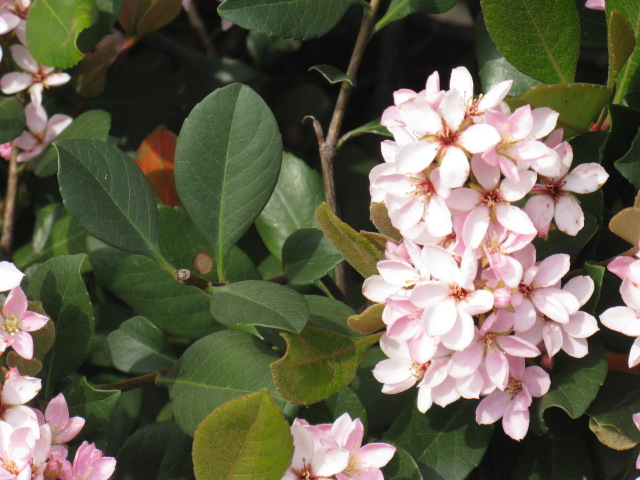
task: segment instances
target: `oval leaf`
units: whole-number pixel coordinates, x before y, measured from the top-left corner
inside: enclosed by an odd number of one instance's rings
[[[401,19],[413,13],[427,13],[432,14],[443,13],[449,10],[456,4],[458,0],[393,0],[383,17],[379,20],[375,26],[376,32],[390,23]]]
[[[523,73],[543,82],[554,84],[569,84],[573,82],[580,46],[580,27],[578,13],[573,0],[540,0],[533,2],[526,0],[481,0],[486,27],[500,52],[512,64]]]
[[[382,314],[386,304],[375,304],[368,307],[365,311],[360,314],[350,316],[348,319],[348,325],[356,332],[366,335],[376,332],[386,327],[386,325],[382,319]]]
[[[70,416],[82,416],[86,421],[85,425],[82,431],[83,438],[97,433],[109,420],[110,416],[114,409],[121,393],[119,390],[101,390],[89,384],[84,376],[65,389],[64,395],[68,405]]]
[[[281,333],[287,344],[287,351],[284,357],[271,365],[270,369],[277,388],[282,397],[293,403],[302,404],[312,404],[325,399],[347,386],[353,379],[367,351],[379,338],[380,334],[363,337],[350,337],[314,327],[308,327],[299,335]]]
[[[612,11],[609,18],[608,29],[608,39],[609,61],[607,87],[612,88],[615,86],[619,72],[635,49],[636,43],[635,34],[628,20],[619,11]]]
[[[287,287],[264,281],[248,280],[227,285],[214,289],[211,296],[211,313],[218,322],[227,325],[249,325],[280,329],[296,333],[301,332],[309,318],[309,308],[303,296]]]
[[[637,246],[640,239],[640,208],[636,207],[631,207],[623,209],[619,212],[610,220],[609,229],[616,235],[633,245]]]
[[[76,44],[78,37],[81,32],[98,21],[98,9],[95,0],[34,0],[29,10],[26,29],[26,35],[30,53],[40,64],[65,69],[77,64],[83,57]]]
[[[175,170],[176,184],[180,199],[196,226],[213,245],[219,273],[224,273],[224,263],[225,255],[247,230],[267,203],[276,184],[279,174],[282,154],[282,141],[274,116],[264,102],[250,87],[238,84],[233,84],[213,92],[194,108],[183,124],[178,140],[175,158]],[[224,281],[223,274],[219,280]]]
[[[176,206],[180,205],[176,190],[174,176],[174,159],[177,140],[177,136],[163,125],[160,125],[140,144],[135,157],[136,162],[147,178],[155,196],[161,200],[163,204],[171,206]]]
[[[304,285],[311,284],[324,276],[344,259],[325,236],[322,231],[314,228],[297,230],[285,242],[282,251],[283,268],[287,276],[288,281],[293,285]]]
[[[608,21],[608,28],[612,36],[622,35],[625,28],[620,29],[620,24],[619,19],[614,19],[613,11],[621,13],[629,23],[637,39],[640,34],[640,3],[632,0],[608,0],[606,3],[606,13]],[[628,93],[637,91],[640,87],[640,81],[637,74],[640,63],[640,46],[636,41],[636,45],[626,63],[622,66],[617,79],[615,100],[614,103],[622,103],[621,101]],[[629,44],[628,33],[623,33],[626,38],[625,42]],[[612,28],[618,28],[617,32],[612,31]],[[618,63],[616,58],[615,62],[617,67]],[[610,62],[615,59],[610,58]]]
[[[70,213],[88,233],[121,250],[151,256],[163,261],[159,249],[159,237],[156,205],[148,183],[140,170],[132,159],[117,148],[101,142],[89,140],[66,140],[55,144],[59,159],[58,181],[65,206]]]
[[[236,480],[280,480],[290,465],[293,454],[293,440],[288,423],[266,390],[232,400],[220,406],[204,419],[194,434],[193,453],[194,468],[196,480],[215,480],[219,479]]]
[[[632,420],[632,415],[640,411],[640,384],[638,376],[614,371],[610,371],[598,396],[589,408],[587,413],[598,425],[611,427],[635,442],[640,442],[640,433]]]
[[[26,128],[26,120],[24,108],[18,100],[14,97],[11,97],[0,100],[0,143],[10,142],[17,138]]]
[[[330,65],[323,65],[315,65],[309,68],[309,71],[315,70],[321,74],[329,83],[333,84],[345,82],[352,86],[356,86],[356,78],[352,75],[348,75],[336,68]]]

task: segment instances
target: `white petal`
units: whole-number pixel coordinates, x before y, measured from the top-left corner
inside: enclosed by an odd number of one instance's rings
[[[577,235],[584,225],[584,214],[578,202],[572,196],[562,196],[558,201],[556,205],[554,218],[557,228],[567,234],[573,236]]]
[[[501,138],[495,127],[487,124],[476,124],[469,127],[462,132],[459,137],[458,144],[471,153],[483,153],[500,142]]]
[[[600,315],[600,322],[608,328],[619,332],[629,336],[636,337],[640,337],[640,319],[636,318],[635,312],[628,307],[619,306],[608,309]]]
[[[563,190],[583,194],[594,192],[598,189],[605,183],[609,176],[605,170],[601,165],[594,163],[586,163],[577,166],[573,171],[565,176],[564,181]]]

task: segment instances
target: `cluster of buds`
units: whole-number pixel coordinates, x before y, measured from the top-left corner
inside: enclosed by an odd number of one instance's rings
[[[472,77],[463,66],[452,71],[449,91],[441,90],[437,71],[428,78],[424,91],[401,90],[394,93],[395,105],[386,109],[381,120],[396,140],[382,143],[384,162],[370,173],[372,201],[384,203],[392,223],[404,239],[398,244],[388,241],[384,260],[378,263],[379,274],[365,280],[363,294],[372,301],[385,304],[383,319],[387,327],[380,346],[389,358],[379,363],[373,373],[386,393],[397,393],[418,385],[418,408],[425,413],[434,402],[442,407],[460,398],[483,398],[476,411],[478,424],[492,423],[503,417],[504,432],[519,441],[528,431],[530,401],[547,393],[550,385],[549,375],[539,366],[526,366],[525,359],[541,356],[547,365],[561,349],[577,359],[588,354],[587,338],[598,330],[596,318],[580,310],[595,289],[589,276],[576,276],[562,286],[561,281],[570,269],[570,257],[559,253],[538,262],[533,241],[536,236],[545,237],[552,227],[575,236],[584,225],[584,215],[575,194],[594,193],[609,177],[599,164],[583,163],[571,170],[573,155],[571,146],[562,140],[562,129],[555,130],[558,114],[548,108],[521,107],[512,112],[503,101],[513,82],[503,81],[478,99],[474,99]]]
[[[349,414],[345,413],[332,424],[309,425],[305,420],[295,419],[291,427],[291,432],[294,442],[294,454],[291,466],[281,480],[317,479],[315,478],[342,480],[383,480],[383,475],[380,469],[390,461],[394,454],[396,449],[391,445],[383,443],[373,443],[361,446],[364,433],[363,423],[358,419],[352,420]]]

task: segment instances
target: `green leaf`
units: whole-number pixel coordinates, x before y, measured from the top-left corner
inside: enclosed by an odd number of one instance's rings
[[[86,259],[86,255],[57,256],[40,265],[31,277],[26,295],[31,299],[40,300],[47,314],[53,321],[56,328],[55,343],[44,359],[46,395],[50,396],[56,381],[64,377],[80,366],[88,354],[94,337],[94,322],[92,305],[86,288],[82,279],[83,265]]]
[[[219,16],[244,28],[279,37],[304,40],[319,37],[331,30],[341,19],[348,8],[353,4],[362,3],[358,0],[225,0],[218,8]]]
[[[539,420],[543,433],[549,433],[549,429],[543,418],[546,410],[552,407],[561,408],[571,419],[576,419],[582,416],[595,398],[607,375],[608,368],[605,350],[599,342],[591,342],[589,346],[589,352],[587,356],[580,359],[570,357],[566,355],[559,355],[556,359],[551,375],[551,387],[548,393],[537,401],[532,412]]]
[[[333,331],[342,334],[352,336],[358,335],[347,326],[347,319],[355,313],[351,307],[337,300],[322,296],[316,295],[305,295],[304,297],[309,306],[310,314],[310,318],[307,325]]]
[[[90,250],[90,260],[99,283],[114,293],[134,310],[138,314],[144,316],[159,328],[169,333],[183,337],[198,338],[220,328],[211,316],[209,304],[210,298],[202,289],[180,284],[172,274],[147,257],[129,254],[102,244]]]
[[[309,318],[309,308],[302,295],[287,287],[264,281],[253,280],[230,284],[214,289],[211,296],[211,312],[214,318],[220,323],[233,326],[248,325],[268,327],[299,333],[305,326]]]
[[[277,184],[269,201],[256,220],[255,224],[262,239],[268,249],[277,259],[281,259],[283,245],[286,239],[294,232],[299,229],[317,226],[314,215],[316,207],[324,200],[322,177],[302,160],[289,153],[284,152],[282,160],[282,166]]]
[[[215,91],[196,106],[184,122],[178,140],[175,156],[175,180],[180,199],[196,226],[214,247],[219,279],[224,282],[224,263],[225,255],[247,230],[265,206],[277,182],[282,156],[282,141],[275,118],[263,100],[249,87],[239,84],[233,84]]]
[[[396,446],[396,451],[393,458],[383,470],[384,478],[388,480],[423,480],[424,478],[421,473],[418,465],[414,458],[405,450],[403,448]]]
[[[640,376],[610,371],[598,396],[589,408],[587,413],[598,425],[611,427],[636,442],[640,442],[640,433],[632,421],[632,415],[640,411]]]
[[[10,98],[5,98],[0,101],[0,143],[4,143],[13,141],[27,129],[25,113],[23,107],[16,97],[8,97]]]
[[[617,80],[614,103],[621,103],[621,100],[629,93],[640,90],[640,77],[637,72],[640,67],[640,45],[636,42],[635,48],[620,71]],[[633,31],[637,39],[640,35],[640,3],[633,0],[609,0],[606,4],[606,14],[608,22],[608,30],[612,30],[612,21],[617,23],[614,25],[620,29],[619,21],[613,19],[613,12],[616,11],[620,13],[625,17]],[[626,33],[624,37],[629,37]],[[611,35],[615,34],[612,31]]]
[[[192,439],[181,431],[173,420],[160,423],[154,423],[144,426],[133,433],[120,448],[116,456],[117,465],[114,480],[190,480],[194,478],[191,456],[192,444]]]
[[[121,393],[119,390],[101,390],[96,388],[88,383],[84,376],[64,390],[64,394],[69,410],[70,416],[82,416],[86,421],[85,425],[82,430],[83,437],[88,437],[100,431],[107,422],[116,405]]]
[[[322,278],[344,259],[320,230],[312,228],[298,230],[289,236],[282,249],[283,269],[287,276],[288,281],[293,285],[308,285]]]
[[[338,83],[347,82],[351,87],[356,86],[356,78],[352,75],[348,75],[336,68],[330,65],[315,65],[309,68],[309,72],[314,70],[320,73],[329,83],[334,84]]]
[[[493,87],[501,82],[509,79],[513,81],[512,87],[509,92],[509,96],[516,96],[522,94],[530,88],[540,84],[540,82],[524,74],[514,67],[498,50],[487,30],[482,15],[480,15],[475,23],[476,53],[478,61],[480,78],[482,87],[482,91],[487,92]]]
[[[164,334],[146,318],[139,316],[130,319],[121,324],[118,329],[109,334],[104,345],[105,354],[110,363],[123,372],[135,374],[144,374],[173,366],[176,358]]]
[[[386,304],[375,304],[366,308],[362,313],[348,317],[348,325],[357,332],[365,335],[374,333],[386,327],[386,325],[382,319],[382,314]]]
[[[123,2],[123,0],[96,0],[97,10],[97,22],[81,33],[78,39],[78,46],[81,51],[86,52],[94,46],[108,34],[116,21]]]
[[[338,149],[348,140],[352,138],[360,135],[369,133],[374,134],[380,135],[389,138],[393,138],[393,136],[386,127],[380,124],[380,119],[378,118],[367,123],[348,132],[341,137],[338,142]]]
[[[346,387],[334,395],[323,401],[310,406],[302,411],[301,416],[311,424],[332,423],[344,413],[348,413],[352,419],[360,418],[366,430],[367,426],[367,413],[362,403],[354,391],[350,388]]]
[[[82,31],[96,23],[98,19],[98,8],[95,0],[34,0],[29,10],[26,28],[26,35],[30,53],[40,64],[65,69],[72,67],[80,61],[83,57],[76,44],[78,37]]]
[[[526,0],[482,0],[481,4],[487,29],[498,49],[510,63],[523,73],[545,83],[568,85],[573,82],[580,46],[580,30],[578,13],[573,0],[540,0],[533,2]]]
[[[608,31],[608,41],[609,59],[607,87],[611,89],[615,86],[618,75],[626,62],[634,50],[636,43],[635,34],[628,21],[619,11],[612,11],[609,18]]]
[[[119,21],[128,36],[141,38],[156,30],[161,28],[171,22],[180,12],[181,8],[181,4],[180,0],[126,0],[123,5],[119,15]]]
[[[533,108],[546,106],[556,111],[560,114],[556,127],[563,127],[565,136],[572,136],[589,131],[589,126],[598,116],[609,100],[610,92],[605,86],[586,84],[574,84],[569,86],[547,85],[542,85],[534,87],[518,97],[504,99],[513,110],[528,103]]]
[[[408,406],[392,426],[384,437],[405,450],[414,457],[423,476],[431,480],[463,480],[480,462],[489,444],[494,426],[478,425],[475,420],[475,411],[477,402],[460,400],[444,408],[433,406],[425,416],[413,405]]]
[[[633,245],[636,246],[640,240],[640,208],[634,206],[634,207],[625,208],[619,212],[610,220],[609,227],[611,232]]]
[[[90,140],[65,140],[55,144],[59,159],[58,181],[65,206],[69,212],[87,232],[99,239],[115,247],[125,251],[154,257],[170,269],[159,250],[159,237],[156,204],[148,183],[139,168],[132,159],[117,148],[101,142]]]
[[[591,277],[594,283],[594,291],[587,303],[580,309],[592,314],[596,314],[596,307],[598,304],[600,297],[606,268],[589,261],[584,263],[583,268],[584,272]]]
[[[589,428],[596,436],[601,444],[605,445],[610,448],[619,451],[632,449],[637,443],[621,433],[613,427],[604,425],[600,425],[591,418],[589,420]]]
[[[288,347],[285,356],[272,364],[270,368],[276,386],[282,397],[293,403],[302,404],[312,404],[327,398],[348,385],[353,379],[368,349],[379,340],[380,335],[373,335],[365,337],[350,337],[314,327],[308,327],[298,335],[282,333]]]
[[[456,4],[458,0],[392,0],[387,10],[380,20],[375,24],[375,30],[377,31],[391,23],[414,13],[425,13],[434,14],[443,13],[449,10]]]
[[[619,172],[636,188],[640,188],[640,132],[634,139],[628,152],[613,164]]]
[[[348,225],[340,220],[329,208],[324,202],[316,210],[316,218],[322,230],[326,236],[349,264],[365,278],[378,274],[377,266],[377,262],[383,259],[383,256],[377,248],[364,237]]]
[[[169,374],[156,380],[156,384],[168,387],[176,421],[182,430],[192,436],[201,421],[214,409],[226,402],[239,396],[252,393],[263,388],[268,388],[280,407],[284,403],[278,394],[269,371],[269,365],[279,357],[268,346],[252,335],[241,331],[227,330],[211,334],[199,340],[189,347]]]
[[[107,141],[111,125],[111,117],[108,112],[101,110],[91,110],[81,114],[64,130],[56,137],[56,142],[69,139],[78,139],[97,140],[103,142]],[[58,167],[58,157],[54,146],[48,146],[40,155],[32,160],[35,176],[44,177],[56,174]]]
[[[538,259],[543,259],[551,255],[558,253],[565,253],[570,255],[572,262],[576,260],[581,251],[594,236],[597,232],[599,227],[596,217],[592,214],[588,212],[584,212],[585,220],[584,226],[576,236],[571,236],[564,233],[557,229],[550,231],[546,240],[539,237],[534,240],[534,245],[536,248]]]
[[[194,434],[193,453],[194,468],[196,480],[215,480],[224,478],[230,480],[280,480],[291,463],[294,447],[289,425],[266,389],[255,393],[232,400],[220,406],[205,418]]]

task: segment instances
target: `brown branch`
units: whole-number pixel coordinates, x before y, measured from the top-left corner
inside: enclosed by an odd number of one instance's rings
[[[192,273],[189,269],[178,269],[175,274],[176,278],[181,284],[194,286],[203,290],[207,290],[213,283]]]
[[[156,377],[166,375],[172,368],[168,368],[162,370],[153,372],[148,374],[128,379],[123,381],[110,384],[105,384],[96,386],[97,389],[102,390],[115,390],[126,391],[154,384]]]
[[[18,161],[17,163],[18,148],[14,145],[9,163],[7,189],[4,204],[4,211],[2,231],[0,239],[0,257],[4,260],[10,260],[12,253],[15,209],[18,189],[19,180]]]

